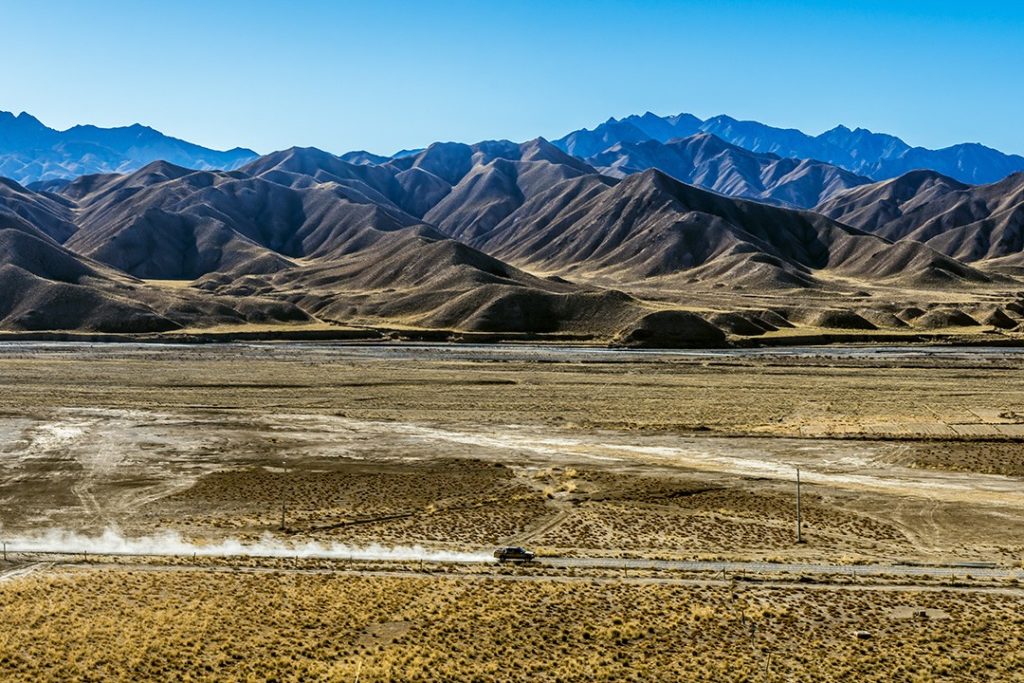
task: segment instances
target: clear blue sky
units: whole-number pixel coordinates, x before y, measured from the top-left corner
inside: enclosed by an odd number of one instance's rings
[[[383,153],[443,140],[550,137],[632,112],[727,114],[818,133],[839,123],[897,134],[910,143],[935,147],[973,140],[1014,153],[1024,153],[1024,2],[923,0],[614,2],[601,0],[398,2],[179,0],[164,2],[51,0],[45,3],[5,1],[1,14],[5,63],[0,80],[0,110],[28,111],[55,128],[86,122],[106,126],[140,123],[212,147],[248,146],[262,153],[294,145],[311,145],[338,152],[361,148]]]

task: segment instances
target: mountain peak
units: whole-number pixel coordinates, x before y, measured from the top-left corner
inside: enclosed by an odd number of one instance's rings
[[[185,168],[163,160],[156,160],[133,172],[130,176],[139,177],[156,176],[163,177],[167,179],[176,179],[195,172],[194,170]]]
[[[12,126],[16,126],[20,129],[41,130],[48,130],[48,128],[33,116],[23,111],[16,115],[11,112],[5,111],[0,111],[0,124],[6,124]]]
[[[670,191],[675,188],[686,185],[670,175],[659,169],[653,167],[627,177],[621,184],[625,188],[632,187],[652,187],[664,191]]]
[[[740,123],[739,119],[723,114],[719,114],[706,120],[705,123],[717,122],[736,123]]]
[[[20,122],[27,125],[32,125],[38,127],[45,127],[37,118],[26,112],[23,111],[18,114],[19,115],[15,118]]]
[[[886,182],[892,186],[903,188],[914,188],[919,190],[922,187],[929,184],[940,184],[948,187],[952,189],[965,190],[970,186],[962,183],[954,179],[936,171],[927,169],[915,169]]]

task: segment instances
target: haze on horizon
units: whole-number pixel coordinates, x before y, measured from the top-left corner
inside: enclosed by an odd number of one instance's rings
[[[607,118],[650,110],[660,114],[687,112],[703,117],[725,114],[816,134],[840,124],[898,135],[910,144],[936,148],[976,141],[1010,153],[1024,153],[1016,112],[1024,106],[1024,95],[1017,85],[1024,63],[1019,37],[1024,26],[1024,6],[1009,1],[969,5],[954,2],[804,1],[581,2],[541,3],[446,2],[441,4],[306,1],[294,7],[266,1],[205,3],[189,0],[158,7],[113,0],[88,4],[57,0],[43,14],[27,5],[5,7],[5,45],[21,66],[4,72],[0,110],[26,111],[60,130],[82,122],[111,127],[139,122],[175,136],[222,150],[241,145],[263,153],[296,145],[316,146],[336,153],[360,148],[384,154],[441,140],[553,138]]]

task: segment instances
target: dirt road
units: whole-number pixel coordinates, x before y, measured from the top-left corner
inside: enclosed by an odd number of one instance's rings
[[[992,566],[964,565],[945,566],[925,565],[799,563],[787,562],[691,561],[604,557],[544,557],[526,565],[504,565],[509,568],[526,567],[531,570],[560,569],[589,570],[648,570],[719,575],[829,577],[841,576],[955,580],[980,579],[1024,581],[1024,569]],[[177,565],[154,561],[155,557],[189,560],[187,556],[159,556],[128,553],[113,553],[90,556],[59,549],[24,552],[15,548],[7,551],[13,561],[30,563],[0,574],[0,580],[11,579],[52,566],[89,566],[116,558],[120,560],[132,559],[131,566],[156,570],[171,569]],[[456,565],[475,567],[488,566],[466,553],[466,560],[456,558],[440,563],[428,563],[435,568]],[[255,555],[209,555],[226,561],[224,568],[235,570],[260,569],[234,564],[230,561],[265,557]],[[321,572],[360,572],[365,563],[355,560],[337,564],[334,568],[317,568]],[[374,566],[392,564],[396,567],[411,565],[409,559],[372,561]],[[297,567],[275,566],[262,568],[267,571],[311,571]],[[528,575],[542,580],[552,576],[532,572]],[[183,569],[200,569],[186,564],[177,566]],[[303,559],[316,559],[316,555],[304,555]]]

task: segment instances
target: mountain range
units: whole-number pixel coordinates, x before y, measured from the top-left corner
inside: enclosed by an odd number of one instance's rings
[[[894,136],[872,132],[861,127],[853,130],[841,125],[816,136],[810,136],[798,130],[777,128],[753,121],[741,121],[724,115],[702,120],[688,113],[663,117],[648,112],[619,119],[611,118],[594,128],[574,131],[553,143],[572,155],[588,160],[619,144],[634,144],[653,140],[662,143],[703,133],[711,134],[728,143],[755,153],[776,155],[780,157],[821,161],[874,180],[890,179],[911,171],[923,169],[933,170],[965,183],[980,184],[995,182],[1014,172],[1024,171],[1024,156],[1006,154],[976,143],[960,144],[937,150],[911,146]]]
[[[774,154],[752,152],[728,143],[710,133],[700,133],[689,137],[660,142],[653,140],[618,143],[586,160],[602,173],[619,178],[650,169],[656,169],[685,182],[712,190],[728,196],[741,197],[782,206],[811,208],[840,191],[873,182],[868,178],[856,175],[837,166],[809,159],[782,158]]]
[[[361,152],[338,156],[313,148],[293,148],[250,159],[230,170],[196,169],[158,159],[128,173],[102,173],[35,181],[29,188],[11,179],[0,184],[0,329],[160,332],[228,325],[285,327],[296,324],[443,331],[447,334],[568,335],[647,345],[720,344],[728,335],[757,336],[787,328],[874,330],[1015,327],[1024,313],[1021,225],[1024,173],[984,185],[969,185],[930,170],[879,182],[824,162],[751,151],[702,131],[689,136],[616,142],[582,159],[541,138],[525,142],[436,143],[388,157]],[[692,120],[663,120],[662,136]],[[590,138],[584,134],[564,148],[581,153]]]
[[[139,125],[115,128],[101,128],[89,125],[81,125],[62,131],[47,127],[34,117],[24,112],[16,116],[9,112],[0,112],[0,177],[12,178],[22,184],[99,173],[121,173],[134,171],[153,161],[162,160],[196,169],[233,169],[256,157],[256,152],[240,148],[220,152],[167,136],[151,128]]]

